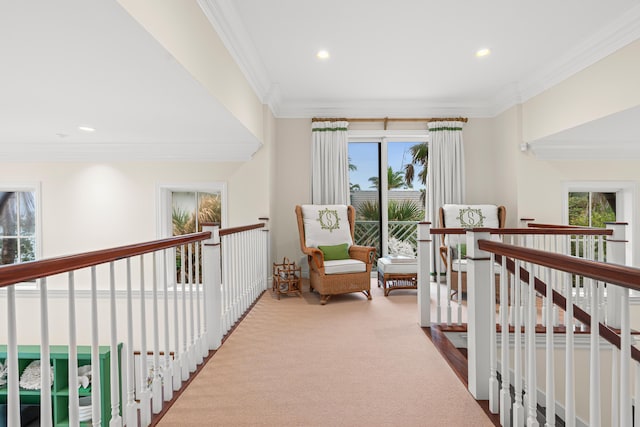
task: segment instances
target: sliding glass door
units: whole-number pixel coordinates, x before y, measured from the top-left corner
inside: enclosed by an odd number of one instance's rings
[[[355,244],[375,246],[378,256],[395,255],[416,256],[416,230],[417,222],[424,220],[424,202],[426,195],[426,137],[420,135],[416,137],[404,138],[384,137],[367,139],[363,138],[353,138],[349,144],[351,203],[356,210]]]

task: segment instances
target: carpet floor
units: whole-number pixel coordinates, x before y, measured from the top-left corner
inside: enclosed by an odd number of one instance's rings
[[[268,291],[260,299],[157,425],[162,426],[254,426],[489,426],[493,425],[418,325],[417,297],[415,290],[398,290],[385,297],[380,289],[372,284],[373,298],[370,302],[361,294],[351,294],[333,297],[326,306],[320,306],[318,294],[305,292],[302,297],[284,296],[279,300]]]

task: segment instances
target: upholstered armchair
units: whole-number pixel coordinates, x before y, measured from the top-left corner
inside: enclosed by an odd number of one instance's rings
[[[298,205],[295,209],[298,225],[301,250],[308,258],[311,291],[317,291],[321,297],[321,304],[324,305],[334,295],[355,292],[363,292],[370,301],[371,268],[375,257],[375,248],[355,245],[354,240],[355,210],[352,206],[342,205]]]
[[[439,228],[505,228],[506,210],[505,206],[487,205],[466,205],[446,204],[439,209]],[[443,235],[441,239],[440,254],[447,272],[451,279],[452,296],[457,293],[458,285],[458,275],[461,274],[461,288],[463,295],[467,292],[466,267],[466,236],[457,234]],[[499,294],[498,287],[496,287],[497,297]]]

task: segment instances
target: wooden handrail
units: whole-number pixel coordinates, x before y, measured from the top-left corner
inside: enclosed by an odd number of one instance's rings
[[[606,235],[608,236],[613,234],[613,230],[609,229],[592,228],[576,227],[578,228],[561,227],[556,228],[475,228],[471,229],[457,228],[431,228],[429,233],[438,235],[445,234],[464,234],[468,231],[481,232],[488,232],[492,234],[503,235],[594,235]]]
[[[621,350],[621,338],[618,333],[599,321],[599,335],[611,344]],[[591,325],[591,315],[574,304],[573,306],[574,318],[586,325]],[[567,302],[566,297],[553,289],[552,302],[566,312],[567,306]],[[535,276],[534,281],[534,285],[537,292],[546,298],[547,294],[547,284]],[[520,277],[521,281],[529,285],[530,279],[529,272],[524,268],[520,266]],[[631,346],[631,356],[635,361],[640,362],[640,349]],[[515,275],[515,262],[511,259],[507,258],[507,269],[510,273]],[[496,262],[502,266],[502,257],[497,257]]]
[[[640,269],[615,264],[586,260],[566,255],[522,247],[483,239],[478,241],[479,249],[493,253],[497,255],[510,257],[557,270],[575,274],[601,281],[618,285],[634,290],[640,290]]]
[[[219,234],[220,237],[224,236],[238,233],[255,229],[262,228],[266,225],[263,223],[257,223],[257,224],[235,227],[223,229],[220,229]]]
[[[128,245],[73,255],[50,258],[10,265],[0,266],[0,288],[22,282],[93,266],[135,256],[190,243],[205,240],[211,238],[211,232],[199,232],[136,244]]]

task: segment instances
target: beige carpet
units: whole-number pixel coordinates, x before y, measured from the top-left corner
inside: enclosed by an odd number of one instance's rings
[[[417,316],[416,291],[395,290],[386,298],[377,286],[370,302],[361,293],[333,297],[326,306],[320,306],[317,294],[304,293],[303,297],[285,296],[278,300],[267,291],[251,311],[158,424],[162,426],[231,426],[254,425],[277,426],[486,426],[493,425],[420,328]]]

